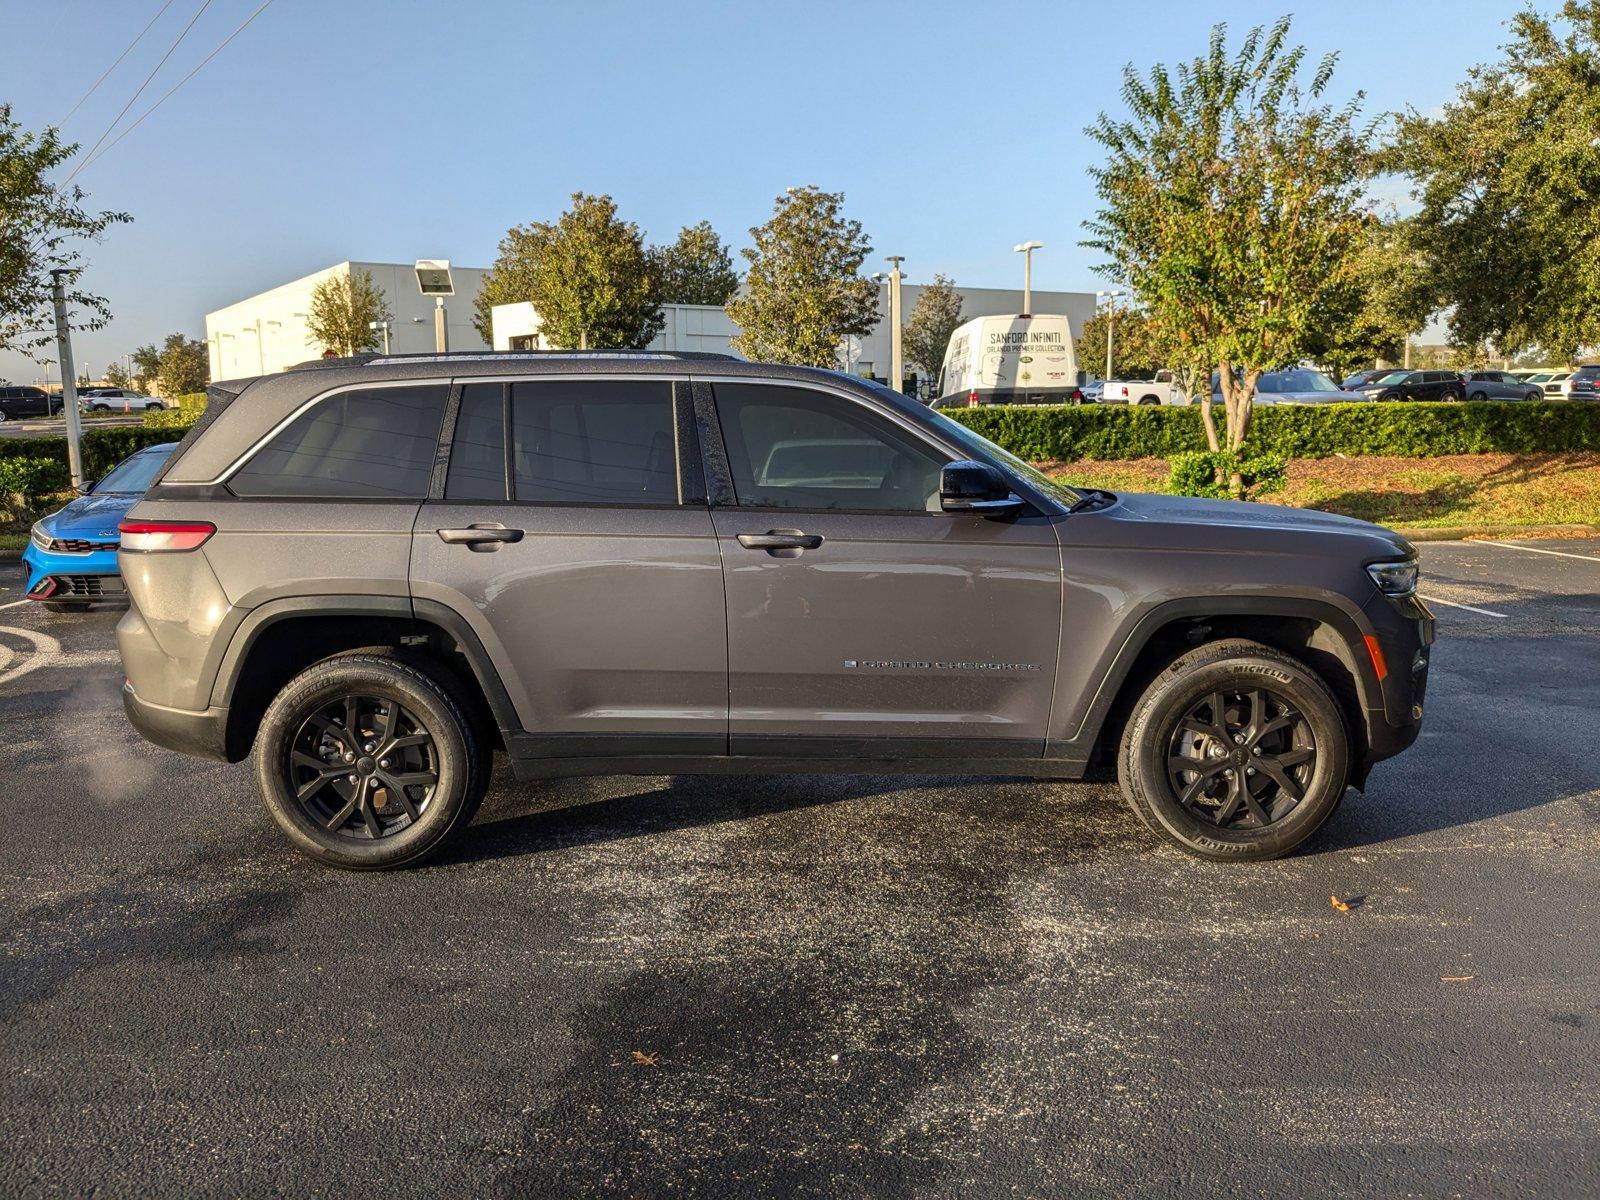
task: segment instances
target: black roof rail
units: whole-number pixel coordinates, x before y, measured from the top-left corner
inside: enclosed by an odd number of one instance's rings
[[[288,370],[301,370],[336,367],[427,362],[501,361],[542,357],[555,357],[604,361],[618,359],[734,362],[743,361],[734,355],[716,352],[618,349],[604,350],[564,350],[457,351],[378,354],[373,353],[337,358],[318,359],[291,366]]]

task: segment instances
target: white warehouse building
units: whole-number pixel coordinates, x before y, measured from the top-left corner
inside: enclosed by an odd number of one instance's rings
[[[305,322],[313,289],[325,278],[367,270],[385,294],[394,317],[390,329],[390,349],[396,353],[430,353],[435,349],[434,300],[419,293],[412,263],[342,262],[207,314],[205,322],[212,378],[219,379],[276,372],[321,355],[323,349],[310,336]],[[488,270],[453,266],[455,295],[445,300],[450,350],[503,350],[548,348],[539,334],[539,318],[530,303],[502,305],[493,308],[493,346],[486,345],[473,326],[474,305]],[[730,343],[739,330],[720,307],[670,304],[663,307],[665,325],[650,349],[735,353]],[[891,333],[887,319],[888,289],[880,287],[878,328],[850,347],[852,372],[886,378],[890,371]],[[1079,332],[1095,311],[1094,293],[1033,290],[1033,313],[1066,315],[1073,330]],[[1021,312],[1021,290],[960,287],[964,317],[1013,315]],[[915,284],[902,285],[903,316],[909,317],[923,288]]]

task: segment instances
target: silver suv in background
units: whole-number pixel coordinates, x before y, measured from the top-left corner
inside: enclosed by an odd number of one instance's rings
[[[1417,558],[1404,538],[1361,521],[1309,511],[1069,488],[952,421],[882,386],[836,373],[685,353],[362,356],[213,386],[205,414],[122,525],[119,562],[132,602],[118,628],[127,715],[153,742],[230,762],[250,756],[267,809],[295,846],[329,865],[376,869],[420,860],[473,817],[497,752],[519,779],[612,773],[935,772],[1068,779],[1115,773],[1139,818],[1189,852],[1224,861],[1281,856],[1313,833],[1374,764],[1413,743],[1421,721],[1434,620],[1416,594]]]

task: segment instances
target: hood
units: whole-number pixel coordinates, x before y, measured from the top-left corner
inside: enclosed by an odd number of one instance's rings
[[[139,500],[140,496],[118,494],[96,495],[91,494],[74,500],[55,513],[42,519],[39,524],[51,536],[58,539],[79,539],[102,542],[118,540],[117,527],[121,519]]]
[[[1138,493],[1120,493],[1118,504],[1106,510],[1108,515],[1147,526],[1140,539],[1158,543],[1157,528],[1167,530],[1167,543],[1181,549],[1236,549],[1266,542],[1286,542],[1298,550],[1310,549],[1310,539],[1327,538],[1329,546],[1374,556],[1415,555],[1414,547],[1403,536],[1378,525],[1345,516],[1279,505]]]

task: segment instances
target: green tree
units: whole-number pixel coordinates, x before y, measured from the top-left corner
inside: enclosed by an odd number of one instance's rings
[[[654,247],[648,252],[659,303],[723,306],[734,294],[740,284],[730,252],[707,220],[681,229],[675,241],[669,245]]]
[[[481,290],[474,303],[474,326],[485,343],[493,345],[492,308],[498,305],[532,302],[534,294],[534,277],[541,254],[551,239],[553,227],[543,222],[511,228],[499,244],[497,258],[486,276]]]
[[[1086,132],[1107,150],[1107,161],[1090,172],[1102,206],[1086,227],[1091,236],[1084,244],[1108,256],[1102,273],[1128,283],[1158,328],[1173,360],[1190,375],[1201,362],[1221,370],[1225,425],[1218,431],[1208,388],[1201,387],[1201,416],[1210,445],[1236,458],[1248,432],[1255,386],[1261,372],[1304,357],[1326,294],[1352,277],[1365,224],[1360,202],[1370,158],[1371,129],[1357,127],[1360,97],[1339,108],[1320,102],[1334,69],[1334,55],[1325,57],[1304,83],[1305,48],[1289,44],[1290,20],[1286,16],[1269,28],[1254,28],[1230,56],[1224,26],[1214,26],[1206,53],[1171,70],[1158,64],[1143,78],[1131,65],[1125,68],[1123,94],[1131,115],[1117,121],[1104,114]],[[1243,481],[1232,471],[1231,488],[1237,495]]]
[[[847,337],[867,335],[878,322],[877,286],[858,272],[872,250],[859,222],[842,217],[843,193],[827,193],[814,186],[792,187],[776,199],[772,219],[750,231],[755,244],[741,252],[749,264],[744,290],[725,306],[729,317],[741,327],[734,347],[750,359],[824,367],[836,366],[840,345]]]
[[[133,369],[132,374],[140,391],[150,392],[160,368],[161,349],[153,344],[146,344],[136,348],[130,355]]]
[[[952,280],[941,274],[936,274],[932,283],[922,289],[903,329],[903,348],[906,361],[929,377],[936,379],[941,371],[952,334],[962,322],[963,297],[956,289]]]
[[[373,322],[393,319],[385,294],[368,270],[356,270],[348,273],[331,275],[319,282],[313,290],[306,319],[308,331],[320,346],[341,356],[349,356],[380,347],[382,342],[381,332],[370,328]]]
[[[155,394],[174,400],[184,395],[205,391],[209,381],[209,362],[206,344],[202,341],[191,339],[180,333],[171,333],[164,341],[159,357],[159,363],[155,376]]]
[[[115,388],[132,390],[134,386],[134,379],[128,369],[119,361],[113,361],[104,372],[104,379],[107,385]]]
[[[573,193],[571,208],[552,225],[542,227],[542,237],[531,269],[529,298],[540,319],[541,334],[554,345],[565,348],[644,348],[660,331],[664,322],[655,294],[648,257],[637,224],[620,220],[612,197]]]
[[[12,117],[10,104],[0,104],[0,348],[31,356],[54,341],[51,271],[71,270],[66,295],[74,329],[98,329],[111,318],[108,301],[77,286],[84,264],[77,242],[98,239],[110,225],[132,219],[121,212],[89,213],[81,206],[86,194],[80,188],[55,184],[48,178],[78,151],[77,143],[63,143],[52,126],[37,135],[25,130]]]
[[[1338,378],[1379,359],[1393,363],[1402,361],[1406,340],[1423,329],[1435,303],[1435,294],[1424,260],[1413,244],[1410,222],[1370,220],[1356,260],[1354,272],[1340,285],[1325,292],[1304,355]]]
[[[1110,325],[1113,360],[1111,377],[1123,379],[1149,379],[1165,365],[1165,356],[1158,344],[1154,325],[1146,314],[1134,308],[1117,309],[1113,317],[1108,317],[1107,310],[1098,310],[1083,327],[1076,344],[1078,368],[1098,377],[1104,372],[1108,329]]]

